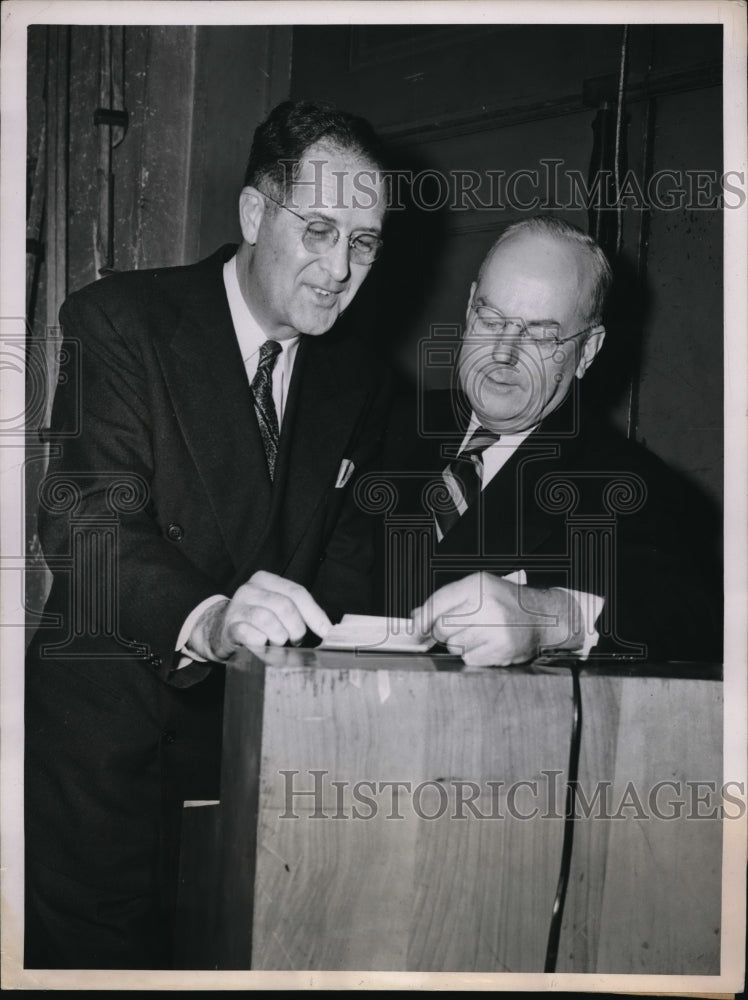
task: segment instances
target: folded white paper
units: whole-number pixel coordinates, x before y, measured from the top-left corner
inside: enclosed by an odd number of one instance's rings
[[[332,627],[318,648],[329,650],[369,650],[379,652],[425,652],[435,644],[435,640],[429,637],[425,638],[413,633],[413,624],[411,620],[405,619],[350,614],[344,616],[340,623]]]

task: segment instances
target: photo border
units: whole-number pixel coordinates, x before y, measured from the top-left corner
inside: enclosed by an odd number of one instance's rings
[[[19,543],[17,525],[25,523],[18,499],[23,497],[24,443],[22,437],[0,439],[0,603],[4,625],[0,637],[0,829],[2,980],[5,988],[106,989],[368,989],[568,991],[702,995],[741,992],[744,983],[745,935],[746,817],[724,823],[722,883],[722,972],[719,976],[383,972],[269,972],[26,970],[22,968],[23,837],[22,833],[24,604],[23,599],[24,542]],[[26,27],[31,24],[209,24],[424,23],[475,24],[499,19],[506,23],[721,23],[724,27],[724,169],[746,173],[748,162],[746,131],[746,3],[705,0],[654,0],[645,4],[615,0],[579,0],[561,5],[553,0],[496,0],[480,3],[408,2],[242,2],[238,0],[77,0],[50,2],[5,0],[1,9],[0,94],[3,130],[0,139],[0,327],[4,338],[25,337],[25,253]],[[748,368],[747,209],[724,211],[725,390],[725,544],[724,777],[747,784],[748,706],[746,627],[748,533],[746,424]],[[0,370],[0,414],[4,421],[25,410],[24,372],[16,366]]]

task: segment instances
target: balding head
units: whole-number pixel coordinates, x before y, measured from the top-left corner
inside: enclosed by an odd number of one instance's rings
[[[607,257],[597,242],[590,236],[568,222],[548,216],[538,216],[514,223],[507,227],[498,238],[484,259],[479,272],[478,280],[491,259],[494,252],[505,243],[513,238],[522,234],[533,234],[557,240],[561,243],[578,250],[582,266],[589,276],[589,295],[585,308],[585,321],[589,324],[601,324],[605,304],[612,282],[612,272]]]
[[[566,400],[576,378],[582,378],[602,345],[605,330],[598,322],[610,280],[610,268],[596,244],[582,233],[554,220],[528,220],[505,231],[489,252],[472,287],[465,334],[458,364],[461,384],[482,424],[500,433],[518,433],[536,425]]]

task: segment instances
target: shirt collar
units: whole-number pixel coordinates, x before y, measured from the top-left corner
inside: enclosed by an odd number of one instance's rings
[[[236,256],[232,256],[223,266],[223,277],[231,315],[237,339],[243,359],[245,363],[258,352],[264,342],[269,339],[255,318],[248,306],[241,292],[239,284],[236,266]],[[298,335],[278,342],[283,352],[288,352],[291,348],[295,348],[300,339]]]
[[[511,448],[515,448],[531,434],[540,425],[536,424],[534,426],[522,431],[514,433],[502,433],[499,440],[490,446],[490,448],[499,447],[503,449]],[[472,434],[480,425],[480,422],[474,411],[472,412],[470,421],[464,438],[460,447],[460,451],[463,450]]]

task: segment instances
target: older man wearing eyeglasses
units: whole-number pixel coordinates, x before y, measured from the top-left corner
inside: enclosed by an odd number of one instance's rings
[[[183,800],[216,799],[224,662],[241,646],[316,641],[344,611],[369,609],[372,551],[366,525],[352,499],[353,484],[378,447],[386,399],[380,366],[354,336],[328,333],[355,296],[381,251],[385,204],[380,143],[367,122],[333,108],[286,101],[256,131],[238,207],[243,241],[195,265],[113,275],[70,296],[60,313],[64,337],[80,344],[81,380],[60,386],[54,406],[52,456],[40,513],[42,545],[54,574],[45,622],[29,650],[26,689],[26,963],[27,967],[156,968],[170,965],[179,815]],[[56,502],[68,489],[76,504]]]
[[[698,558],[700,525],[688,520],[685,490],[655,456],[618,434],[598,415],[583,405],[578,388],[604,343],[603,309],[612,278],[606,256],[591,237],[559,219],[536,216],[508,227],[490,250],[471,289],[464,333],[456,363],[455,391],[430,393],[420,401],[422,435],[409,459],[398,460],[410,473],[398,483],[405,496],[415,483],[420,494],[407,500],[429,522],[428,549],[411,562],[417,572],[399,573],[399,566],[385,566],[390,613],[413,615],[414,627],[475,665],[523,664],[542,654],[582,657],[670,660],[720,657],[720,603],[708,581],[707,562]],[[410,474],[433,469],[430,481]]]

